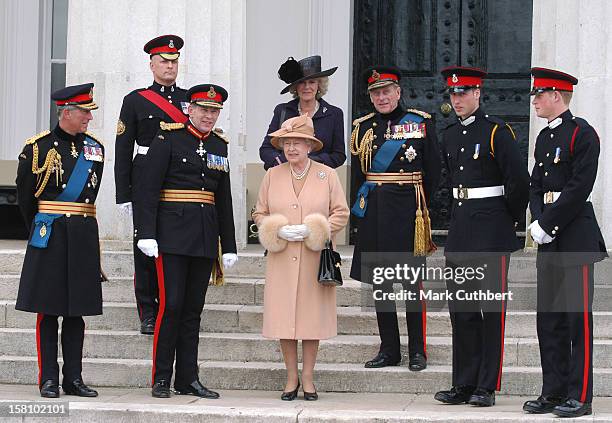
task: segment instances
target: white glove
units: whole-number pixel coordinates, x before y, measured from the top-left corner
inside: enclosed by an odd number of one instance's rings
[[[137,242],[137,247],[146,255],[150,257],[158,257],[158,245],[156,239],[142,239]]]
[[[278,231],[278,236],[283,239],[293,242],[299,241],[303,241],[304,237],[302,234],[303,231],[299,229],[296,229],[296,226],[303,226],[301,225],[286,225],[281,227]]]
[[[238,257],[237,254],[233,253],[226,253],[222,255],[224,269],[228,269],[234,266],[234,264],[238,261]]]
[[[128,202],[124,203],[118,204],[118,206],[122,213],[124,213],[128,215],[128,216],[132,216],[132,202]]]
[[[298,225],[291,225],[293,226],[293,230],[295,234],[304,238],[306,238],[310,235],[310,231],[308,227],[304,224],[300,224]]]
[[[532,237],[537,244],[544,244],[552,242],[554,238],[550,236],[543,230],[539,224],[537,219],[530,224],[528,228],[530,231]]]

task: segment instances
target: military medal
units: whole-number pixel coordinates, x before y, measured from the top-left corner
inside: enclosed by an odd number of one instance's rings
[[[73,158],[77,158],[78,156],[78,151],[77,153],[76,148],[73,141],[72,143],[71,141],[71,155]]]
[[[473,157],[474,160],[478,159],[479,156],[480,144],[476,144],[475,147]]]
[[[362,194],[360,197],[359,205],[360,209],[364,209],[365,207],[365,200]]]
[[[202,140],[200,140],[198,150],[197,148],[196,153],[203,159],[204,159],[204,155],[206,152],[207,151],[203,148],[203,144]]]
[[[227,172],[229,171],[229,163],[227,158],[208,153],[207,156],[207,167],[210,169],[222,171]]]
[[[554,163],[557,164],[560,160],[560,154],[561,150],[560,147],[557,147],[555,153]]]
[[[96,173],[94,172],[93,171],[91,178],[91,183],[93,188],[97,188],[96,187],[98,183],[98,178]]]
[[[410,146],[406,151],[404,154],[406,158],[409,162],[411,162],[417,157],[417,153],[413,146]]]
[[[84,150],[83,149],[84,155],[86,160],[91,161],[103,162],[103,155],[102,150],[100,147],[96,147],[90,146],[85,143]]]
[[[43,238],[46,236],[47,232],[46,224],[44,222],[39,231],[39,233],[40,237]]]
[[[386,140],[390,139],[392,135],[391,134],[391,130],[390,125],[391,127],[391,121],[388,121],[387,129],[385,133],[384,137]]]

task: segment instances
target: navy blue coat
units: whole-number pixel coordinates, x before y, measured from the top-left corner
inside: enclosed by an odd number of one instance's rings
[[[320,107],[313,117],[313,121],[316,138],[323,142],[323,148],[317,152],[311,153],[309,158],[333,168],[341,166],[346,161],[344,130],[343,111],[339,108],[328,103],[324,99],[319,99]],[[279,129],[282,123],[287,119],[298,116],[298,98],[289,102],[279,104],[275,107],[273,117],[259,152],[266,169],[287,161],[283,152],[273,147],[267,134],[271,133]]]

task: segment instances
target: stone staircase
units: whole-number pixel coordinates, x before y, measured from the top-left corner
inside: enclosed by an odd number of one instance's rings
[[[208,387],[224,390],[277,391],[271,394],[274,400],[284,385],[285,372],[278,342],[261,337],[265,261],[261,250],[250,248],[240,253],[240,262],[228,276],[225,287],[209,287],[200,334],[200,378]],[[428,304],[427,335],[429,361],[427,370],[419,373],[410,372],[406,365],[375,370],[363,368],[363,363],[375,355],[379,344],[375,314],[363,305],[370,292],[370,288],[350,279],[338,291],[338,337],[322,341],[316,369],[316,382],[319,392],[355,393],[420,394],[431,404],[431,394],[450,385],[451,365],[451,325],[444,304]],[[132,256],[127,243],[107,242],[103,244],[103,267],[110,280],[103,285],[104,315],[86,318],[83,374],[87,383],[96,387],[109,387],[113,389],[144,388],[150,386],[152,337],[138,334],[139,325],[133,297]],[[534,257],[520,253],[510,261],[509,287],[515,293],[507,317],[502,395],[538,395],[541,387],[541,373],[535,321],[535,274]],[[35,315],[14,310],[25,243],[4,242],[0,244],[0,384],[35,385],[37,373],[35,338]],[[594,373],[594,390],[597,397],[612,397],[612,296],[611,265],[605,261],[596,267]],[[348,277],[351,249],[343,249],[343,274]],[[443,258],[439,253],[429,259],[431,263],[442,265]],[[442,282],[425,282],[426,287],[442,289]],[[400,314],[400,330],[406,334],[405,319]]]

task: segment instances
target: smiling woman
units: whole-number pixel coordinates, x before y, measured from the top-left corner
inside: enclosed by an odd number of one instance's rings
[[[292,101],[277,105],[267,133],[269,134],[279,129],[284,120],[305,114],[313,119],[315,136],[322,142],[322,148],[317,151],[312,151],[310,155],[311,159],[335,168],[343,164],[346,159],[345,148],[343,114],[342,110],[326,102],[322,97],[327,93],[329,82],[328,77],[336,71],[337,67],[321,71],[321,56],[313,56],[297,61],[291,57],[281,66],[278,73],[281,80],[288,84],[280,93],[284,94],[289,92],[295,97]],[[286,152],[275,148],[271,142],[271,138],[267,134],[260,148],[260,157],[264,163],[265,169],[287,162]]]

